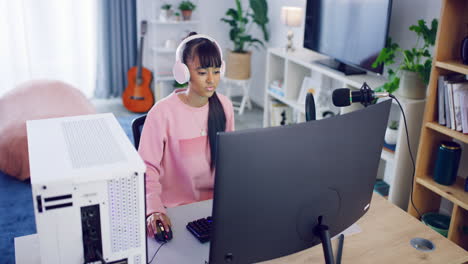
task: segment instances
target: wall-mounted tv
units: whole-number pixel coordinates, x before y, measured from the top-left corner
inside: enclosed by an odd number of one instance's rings
[[[304,39],[303,47],[315,51],[322,54],[328,55],[332,59],[319,62],[348,74],[362,74],[367,70],[378,73],[382,73],[384,67],[372,68],[371,66],[381,50],[385,46],[388,34],[388,30],[392,4],[392,0],[307,0]]]

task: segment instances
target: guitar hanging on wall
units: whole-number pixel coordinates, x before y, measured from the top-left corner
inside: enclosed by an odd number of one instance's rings
[[[154,103],[154,97],[151,91],[151,87],[152,75],[151,71],[146,68],[142,66],[144,36],[145,36],[147,29],[147,21],[143,20],[141,23],[141,27],[140,48],[139,52],[137,65],[129,69],[127,73],[128,84],[122,96],[123,105],[130,111],[139,113],[146,112],[150,110]]]

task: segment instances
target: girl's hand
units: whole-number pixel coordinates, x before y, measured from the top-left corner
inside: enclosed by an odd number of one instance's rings
[[[154,237],[158,229],[156,227],[157,225],[155,221],[160,220],[164,226],[165,230],[171,230],[171,222],[169,218],[166,214],[158,212],[157,212],[148,216],[146,220],[147,226],[147,235],[151,237]]]

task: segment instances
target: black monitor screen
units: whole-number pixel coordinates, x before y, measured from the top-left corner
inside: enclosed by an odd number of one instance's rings
[[[291,254],[315,245],[321,241],[314,231],[321,215],[325,225],[329,226],[330,235],[334,236],[354,223],[368,210],[377,173],[391,101],[389,100],[351,113],[330,118],[287,126],[219,133],[213,208],[213,229],[210,247],[210,263],[254,263]]]
[[[307,0],[304,39],[304,47],[329,56],[339,61],[357,66],[364,69],[379,73],[382,73],[382,67],[377,68],[372,68],[371,66],[381,50],[385,47],[388,31],[391,7],[391,0]]]

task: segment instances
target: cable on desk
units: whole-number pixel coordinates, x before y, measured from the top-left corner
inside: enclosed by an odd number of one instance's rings
[[[413,199],[414,178],[415,176],[415,163],[411,149],[410,143],[409,136],[406,119],[404,111],[400,103],[396,97],[394,95],[390,94],[389,97],[393,98],[398,104],[401,110],[403,116],[405,127],[406,134],[407,140],[407,144],[410,156],[412,163],[413,170],[412,177],[412,185],[410,189],[410,200],[413,207],[416,211],[419,216],[420,219],[421,217],[421,215],[419,211],[415,205]]]
[[[148,263],[148,264],[152,263],[152,262],[160,249],[161,249],[162,246],[168,242],[163,242],[158,248],[151,259]]]

